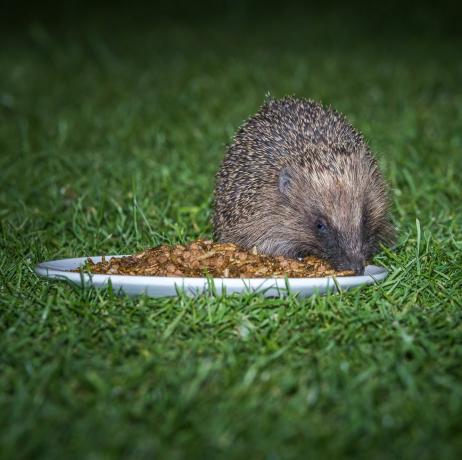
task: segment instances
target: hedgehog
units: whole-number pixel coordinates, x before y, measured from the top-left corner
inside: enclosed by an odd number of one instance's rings
[[[255,115],[251,116],[238,130],[227,150],[217,175],[214,194],[213,229],[215,239],[219,242],[231,242],[247,249],[254,248],[262,254],[294,258],[303,258],[310,255],[322,258],[337,270],[350,270],[357,274],[363,273],[365,266],[383,245],[391,245],[395,232],[390,220],[389,189],[379,169],[377,162],[362,135],[338,111],[311,100],[286,97],[281,99],[268,98]]]

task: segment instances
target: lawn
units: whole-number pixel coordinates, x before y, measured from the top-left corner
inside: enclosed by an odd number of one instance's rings
[[[121,11],[76,17],[24,19],[1,31],[0,68],[0,458],[174,459],[393,458],[459,458],[462,453],[462,67],[460,38],[450,27],[450,13],[444,18],[427,13],[402,24],[397,17],[389,30],[379,20],[344,9],[306,14],[248,11],[228,5],[228,15],[176,17],[168,8],[156,19]],[[322,101],[345,113],[369,140],[392,187],[393,217],[400,238],[395,248],[378,254],[375,261],[391,270],[385,283],[325,297],[265,299],[259,295],[162,299],[115,297],[111,292],[87,290],[37,278],[32,267],[42,260],[89,255],[129,253],[166,242],[182,242],[211,234],[210,218],[214,175],[234,131],[262,103],[267,92],[275,96],[294,94]]]

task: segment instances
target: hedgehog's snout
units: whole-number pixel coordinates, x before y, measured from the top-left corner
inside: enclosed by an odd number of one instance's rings
[[[359,260],[355,260],[357,261],[352,262],[351,266],[351,270],[353,270],[356,275],[362,275],[364,274],[365,266],[365,260],[363,259]]]
[[[346,257],[338,263],[334,264],[335,268],[340,271],[349,270],[353,271],[355,275],[363,275],[366,263],[365,259],[361,254],[356,256],[352,256]]]

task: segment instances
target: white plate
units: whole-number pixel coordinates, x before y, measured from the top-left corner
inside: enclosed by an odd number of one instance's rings
[[[216,278],[212,279],[202,278],[172,277],[139,276],[123,275],[84,274],[67,271],[79,268],[87,261],[87,257],[56,260],[44,262],[37,265],[35,270],[38,275],[54,279],[67,280],[79,285],[100,288],[107,287],[110,279],[114,291],[124,293],[131,296],[144,294],[153,297],[177,296],[179,291],[184,291],[187,295],[192,296],[203,293],[226,294],[248,292],[259,292],[268,297],[280,296],[287,294],[288,290],[301,296],[307,296],[317,293],[322,294],[334,291],[341,290],[381,281],[387,276],[388,272],[382,267],[370,265],[366,267],[364,275],[358,276],[311,278],[290,278],[286,279],[266,278],[241,279],[237,278]],[[102,256],[95,256],[90,258],[96,263],[101,261]],[[120,255],[106,256],[106,261],[114,257],[124,257]]]

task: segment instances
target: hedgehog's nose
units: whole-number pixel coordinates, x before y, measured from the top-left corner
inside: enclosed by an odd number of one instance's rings
[[[362,257],[350,257],[352,258],[347,258],[344,262],[339,265],[338,269],[343,270],[349,270],[353,271],[355,275],[359,276],[364,274],[365,264],[365,259]]]
[[[357,261],[352,264],[351,268],[354,272],[356,276],[357,275],[360,276],[364,274],[365,266],[365,265],[364,261]]]

